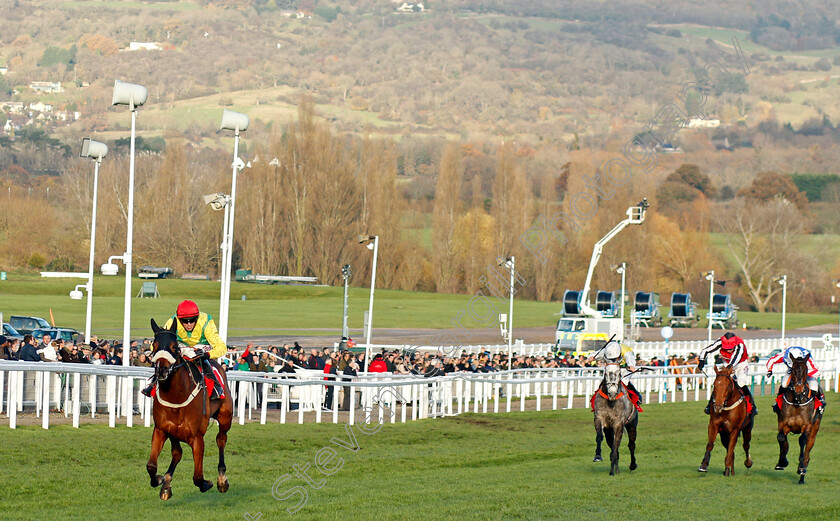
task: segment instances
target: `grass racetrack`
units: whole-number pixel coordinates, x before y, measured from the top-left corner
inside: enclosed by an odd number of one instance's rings
[[[0,494],[0,518],[5,520],[86,519],[261,520],[360,519],[439,520],[534,519],[648,519],[671,520],[838,519],[840,495],[835,489],[839,465],[840,411],[836,394],[829,394],[829,405],[816,442],[804,487],[796,484],[797,440],[791,436],[791,466],[782,472],[772,470],[778,456],[775,416],[770,409],[771,397],[760,397],[752,445],[753,469],[745,469],[739,440],[734,478],[722,476],[724,451],[718,442],[707,475],[696,472],[705,448],[707,419],[699,402],[647,405],[641,416],[637,446],[638,470],[630,472],[625,436],[621,451],[621,475],[609,477],[609,462],[593,463],[594,431],[589,410],[526,412],[493,415],[465,414],[457,417],[385,425],[369,436],[353,428],[360,451],[353,452],[329,442],[334,437],[350,442],[344,424],[264,425],[252,423],[231,428],[226,457],[231,491],[222,495],[214,488],[202,495],[192,483],[192,456],[188,447],[173,479],[173,499],[160,502],[157,489],[150,488],[145,468],[152,431],[142,427],[109,429],[106,425],[55,426],[46,431],[33,425],[12,430],[0,423],[0,452],[5,472]],[[287,512],[301,497],[295,494],[283,502],[272,497],[272,484],[287,473],[292,478],[276,487],[278,497],[297,484],[305,487],[309,500],[295,515]],[[344,467],[327,477],[315,469],[315,456],[324,447],[334,447]],[[205,478],[215,481],[217,454],[212,426],[207,438]],[[296,476],[293,466],[306,467],[311,478],[326,482],[317,491]],[[159,460],[159,472],[169,465],[169,444]]]

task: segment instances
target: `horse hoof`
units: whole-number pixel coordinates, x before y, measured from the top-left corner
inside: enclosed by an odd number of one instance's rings
[[[156,476],[156,477],[151,480],[150,481],[150,485],[152,488],[156,488],[161,485],[163,484],[163,476],[159,475]]]
[[[730,476],[734,475],[734,471],[728,468],[727,467],[724,471],[724,476]]]
[[[753,462],[751,459],[747,459],[744,463],[744,464],[746,468],[751,468],[753,464]]]
[[[635,463],[631,463],[630,467],[629,465],[629,470],[632,471],[636,470],[638,467],[639,466]]]
[[[803,468],[799,468],[797,471],[797,472],[800,476],[804,476],[806,474],[807,470],[808,469]]]
[[[708,467],[702,466],[698,468],[698,472],[705,473],[708,471],[707,468]]]
[[[602,462],[603,460],[601,456],[600,455],[596,455],[593,459],[593,462]]]
[[[611,470],[609,475],[612,476],[616,475],[614,474],[616,473],[612,470]]]
[[[780,471],[785,469],[786,467],[786,465],[777,464],[774,468],[775,470]]]
[[[164,488],[163,490],[162,488],[160,495],[160,499],[165,501],[170,499],[172,497],[172,493],[171,488]]]
[[[223,481],[225,482],[221,482],[217,483],[217,489],[218,489],[220,493],[224,493],[228,491],[229,489],[229,482],[227,481]]]
[[[805,482],[805,476],[803,475],[801,475],[799,480],[798,483],[798,484],[803,485]]]
[[[212,482],[205,480],[203,480],[196,483],[196,485],[202,493],[206,492],[212,488],[213,484]]]

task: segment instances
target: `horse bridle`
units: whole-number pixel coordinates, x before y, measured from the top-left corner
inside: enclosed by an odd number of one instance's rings
[[[735,385],[734,376],[730,374],[725,376],[727,377],[726,397],[723,404],[721,406],[723,411],[731,410],[737,406],[744,398],[743,393],[737,401],[727,407],[726,400],[730,395],[733,387],[737,389],[737,386]],[[712,400],[713,405],[717,405],[714,401],[714,394]]]
[[[151,360],[155,365],[155,372],[158,382],[162,383],[167,381],[177,369],[186,364],[186,360],[181,357],[180,352],[173,352],[168,348],[161,347],[158,341],[158,349],[154,350],[152,354]],[[174,341],[167,345],[177,345],[177,337],[172,333],[166,330],[160,330],[155,336],[156,343],[158,336],[165,335],[172,336]],[[171,365],[164,367],[159,367],[158,362],[161,358],[165,359],[172,358]]]
[[[789,384],[788,388],[792,393],[795,401],[792,403],[785,399],[789,404],[798,406],[807,405],[813,399],[810,387],[807,384],[807,358],[803,369],[802,366],[795,366],[791,372],[791,381]],[[802,391],[797,391],[796,387],[801,385]],[[805,373],[797,375],[797,370]],[[797,377],[797,381],[792,380]]]

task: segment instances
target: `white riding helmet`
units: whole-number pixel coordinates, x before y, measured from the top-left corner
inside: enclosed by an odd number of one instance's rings
[[[605,346],[604,350],[604,354],[606,359],[614,360],[620,358],[622,349],[620,343],[615,341],[611,341]]]
[[[789,356],[791,360],[798,359],[806,359],[810,354],[808,351],[801,347],[797,346],[789,347],[788,353],[788,357]]]

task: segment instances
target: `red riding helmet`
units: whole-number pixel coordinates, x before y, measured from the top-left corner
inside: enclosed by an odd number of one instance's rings
[[[182,318],[186,318],[197,317],[199,314],[199,309],[197,305],[194,301],[190,300],[183,300],[177,307],[176,315],[179,319]]]

